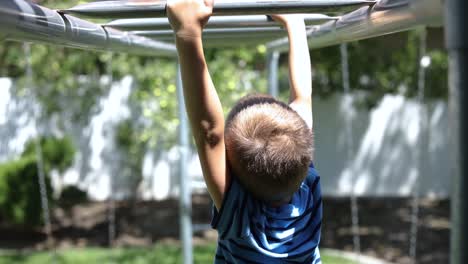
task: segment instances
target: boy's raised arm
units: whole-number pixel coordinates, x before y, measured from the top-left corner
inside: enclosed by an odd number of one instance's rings
[[[312,75],[309,49],[307,39],[306,29],[303,16],[299,15],[272,15],[272,18],[282,24],[288,32],[289,44],[289,67],[290,89],[290,106],[299,113],[309,126],[311,128],[313,127],[312,112]]]
[[[179,56],[186,108],[195,140],[206,184],[216,207],[220,210],[229,175],[227,170],[224,137],[224,118],[222,107],[208,70],[204,55],[202,41],[202,30],[212,13],[213,0],[170,0],[167,6],[168,16],[172,27],[176,35],[176,44]]]

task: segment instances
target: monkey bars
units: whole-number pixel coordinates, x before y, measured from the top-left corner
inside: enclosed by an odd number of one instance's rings
[[[277,27],[281,25],[265,15],[245,15],[243,16],[219,16],[210,18],[206,27],[207,29],[218,28],[228,28],[251,27]],[[118,19],[104,25],[104,26],[124,30],[167,30],[171,29],[167,18],[138,18],[134,19]],[[340,17],[334,16],[330,16],[322,14],[304,14],[304,20],[307,25],[317,25],[329,21],[338,19]]]
[[[241,36],[250,35],[250,37],[270,35],[276,36],[281,35],[285,35],[286,31],[279,27],[255,27],[251,28],[225,28],[203,29],[203,36],[207,37],[219,35],[223,36],[229,36],[231,33],[237,36]],[[159,38],[157,37],[173,37],[173,30],[156,30],[152,31],[132,31],[132,33],[142,36]]]
[[[323,12],[332,13],[349,11],[361,6],[368,6],[373,4],[377,1],[371,0],[281,0],[277,1],[263,0],[216,0],[214,4],[213,12],[215,16],[220,15],[224,16],[229,15],[240,15],[273,14],[278,13],[282,14],[289,13],[312,13]],[[166,17],[166,0],[145,1],[137,0],[119,0],[117,1],[103,1],[93,2],[76,6],[65,10],[61,10],[62,12],[98,18],[143,18]]]
[[[308,32],[310,48],[319,48],[338,44],[353,41],[380,36],[387,34],[403,31],[422,26],[443,26],[443,21],[442,0],[382,0],[371,7],[363,7],[350,13],[344,15],[336,21],[331,21],[315,27]],[[288,50],[288,38],[283,38],[267,44],[268,49],[283,51]]]
[[[129,52],[134,54],[150,56],[176,56],[176,49],[174,45],[155,41],[150,39],[110,28],[106,28],[84,20],[68,15],[62,15],[57,12],[24,0],[0,0],[0,40],[4,39],[31,42],[38,42],[59,45],[76,48],[122,52]]]

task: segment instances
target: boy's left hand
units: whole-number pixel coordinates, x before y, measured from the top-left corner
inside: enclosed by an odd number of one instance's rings
[[[213,0],[169,0],[167,3],[167,15],[169,19],[171,25],[174,31],[178,37],[183,37],[194,38],[201,37],[203,28],[206,24],[212,14],[213,8]]]

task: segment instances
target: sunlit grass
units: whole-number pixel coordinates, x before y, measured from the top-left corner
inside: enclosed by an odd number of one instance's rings
[[[167,264],[175,264],[182,263],[182,259],[180,246],[172,245],[162,244],[149,248],[117,248],[112,250],[99,248],[92,248],[78,249],[58,251],[54,257],[50,252],[20,253],[5,253],[0,255],[0,264],[15,264],[19,263],[30,264],[47,264],[51,263],[60,264],[69,264],[115,263],[144,264],[148,263]],[[195,246],[194,251],[194,263],[204,264],[209,263],[213,263],[213,258],[216,248],[216,244],[209,244],[201,246]],[[322,253],[322,260],[324,264],[354,264],[354,262],[335,256],[328,256]],[[51,259],[55,257],[55,262]]]

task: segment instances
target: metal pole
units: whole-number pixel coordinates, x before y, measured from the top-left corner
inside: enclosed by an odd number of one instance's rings
[[[115,246],[116,230],[116,201],[114,195],[115,185],[115,181],[113,176],[109,176],[109,190],[110,190],[107,203],[108,211],[108,246],[111,250]],[[110,58],[106,65],[107,67],[107,74],[109,79],[108,90],[112,90],[114,79],[112,70],[113,62],[113,53],[109,53]],[[111,263],[115,262],[111,253],[109,257]]]
[[[179,103],[178,110],[179,120],[180,124],[179,129],[179,148],[180,152],[179,161],[179,178],[180,196],[179,201],[180,235],[182,242],[184,264],[193,264],[192,239],[191,203],[191,182],[188,176],[188,165],[187,167],[189,150],[189,135],[188,120],[187,118],[184,100],[182,79],[181,76],[180,65],[178,65],[177,72],[177,80],[176,84],[177,88],[177,98]]]
[[[285,35],[286,31],[279,27],[256,27],[252,28],[227,28],[203,29],[203,35],[206,36],[215,35],[228,36],[232,34],[239,36],[240,35],[249,35],[250,37],[270,35]],[[132,31],[132,33],[140,36],[151,37],[167,37],[169,36],[173,38],[174,34],[173,30],[155,30],[151,31]]]
[[[268,86],[269,94],[274,97],[277,98],[279,94],[278,74],[279,64],[280,53],[277,51],[271,51],[273,52],[269,52],[267,59],[268,69]]]
[[[51,262],[56,264],[56,250],[54,244],[53,234],[49,203],[44,162],[43,152],[41,144],[42,134],[38,124],[38,120],[40,117],[41,110],[39,106],[36,106],[33,111],[34,126],[36,133],[36,137],[34,140],[35,150],[36,164],[41,205],[43,215],[44,227],[47,239],[46,243],[48,250],[52,250],[51,255]],[[23,46],[26,58],[26,72],[28,88],[32,90],[33,80],[33,75],[31,59],[31,47],[29,43],[25,43]],[[32,103],[37,102],[37,93],[31,92]]]
[[[277,27],[282,25],[273,20],[269,16],[261,15],[249,15],[247,16],[222,16],[210,18],[205,28],[215,28],[250,27]],[[167,18],[138,18],[136,19],[121,19],[112,21],[104,25],[106,27],[110,27],[122,30],[134,31],[137,30],[152,30],[171,29],[169,22]],[[338,19],[340,17],[331,16],[320,14],[308,14],[303,16],[307,26],[308,25],[315,25],[329,21]]]
[[[49,9],[24,0],[0,0],[0,40],[4,39],[31,42],[37,42],[65,46],[75,48],[101,50],[107,50],[119,52],[129,52],[134,54],[154,56],[176,56],[176,49],[174,45],[159,42],[113,29],[106,29],[90,22],[67,15],[63,15]]]
[[[371,7],[363,7],[353,12],[344,15],[336,21],[331,21],[316,27],[308,32],[310,48],[320,48],[363,39],[375,37],[407,30],[426,25],[429,26],[442,26],[443,23],[442,0],[381,0]],[[267,44],[267,48],[278,50],[284,52],[288,50],[288,41],[286,37]]]
[[[214,14],[223,16],[230,15],[242,15],[299,13],[342,12],[349,11],[361,6],[367,6],[375,3],[375,0],[305,0],[283,1],[247,0],[224,0],[222,1],[215,1],[213,10]],[[147,1],[122,0],[118,1],[102,1],[83,4],[64,10],[60,12],[77,14],[90,17],[101,18],[145,18],[166,17],[166,1],[162,0],[156,1]]]
[[[262,35],[255,38],[249,37],[249,35],[222,34],[218,35],[209,35],[203,37],[204,47],[207,48],[215,47],[216,48],[231,47],[250,46],[261,45],[273,40],[279,36],[275,35]],[[174,43],[174,36],[168,37],[157,37],[151,38],[160,41],[170,43]]]
[[[356,178],[353,174],[351,182],[350,200],[351,218],[351,227],[353,239],[353,248],[354,252],[357,256],[356,260],[359,264],[361,255],[360,229],[359,224],[359,208],[358,199],[356,193]],[[347,105],[352,106],[351,100],[351,92],[349,68],[349,60],[348,45],[344,43],[340,45],[342,81],[344,96]],[[345,119],[346,149],[347,149],[347,160],[348,164],[352,163],[354,156],[354,143],[352,125],[353,124],[352,117],[346,112]]]
[[[205,33],[203,36],[203,41],[211,43],[216,40],[220,40],[219,43],[222,46],[229,46],[243,44],[244,42],[251,43],[263,44],[276,38],[286,35],[286,32],[245,32],[243,33]],[[174,44],[174,37],[173,33],[164,33],[160,35],[148,35],[147,37],[155,40],[162,41],[168,41]],[[229,42],[226,41],[229,40]]]
[[[419,53],[418,67],[419,66],[417,81],[418,91],[417,99],[419,106],[420,120],[419,124],[420,128],[420,132],[417,144],[417,148],[414,149],[415,153],[418,171],[413,188],[411,207],[411,221],[409,245],[409,254],[412,264],[417,263],[418,235],[419,217],[420,205],[419,207],[420,199],[420,185],[422,176],[424,156],[427,152],[428,140],[428,119],[425,101],[425,88],[426,68],[429,66],[422,63],[426,55],[427,45],[427,32],[426,28],[422,28],[418,31]]]
[[[449,86],[450,94],[449,98],[450,110],[450,133],[452,152],[456,154],[453,160],[453,189],[451,201],[451,255],[450,259],[452,264],[464,264],[468,263],[468,167],[468,162],[467,158],[468,152],[468,142],[466,134],[468,130],[468,95],[467,91],[468,83],[468,21],[466,14],[468,7],[468,2],[465,0],[448,0],[445,2],[446,34],[446,44],[449,56]]]

